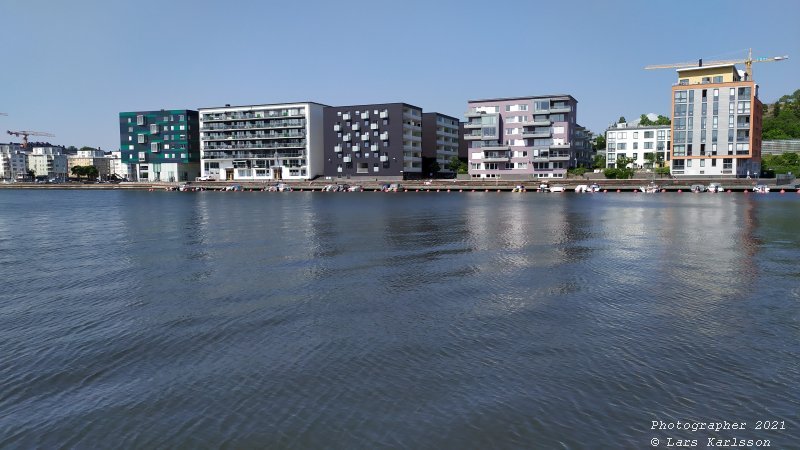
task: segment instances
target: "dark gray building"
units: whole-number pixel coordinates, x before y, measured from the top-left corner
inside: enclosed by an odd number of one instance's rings
[[[454,157],[458,157],[459,149],[460,127],[460,123],[457,118],[434,112],[430,113],[423,113],[422,126],[422,154],[427,166],[423,174],[425,176],[433,175],[430,167],[435,161],[439,167],[439,173],[446,176],[454,173],[449,168],[450,160]]]
[[[324,176],[334,178],[356,178],[405,179],[420,178],[422,173],[422,109],[406,103],[388,103],[382,104],[356,105],[324,108]]]

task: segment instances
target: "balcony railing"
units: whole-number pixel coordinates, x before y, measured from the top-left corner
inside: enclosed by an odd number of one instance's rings
[[[245,120],[262,119],[288,117],[305,117],[305,112],[295,114],[291,114],[287,111],[282,111],[275,110],[271,111],[267,111],[263,113],[228,113],[208,114],[204,114],[202,118],[203,122],[216,121]]]
[[[214,134],[204,136],[200,139],[204,141],[223,140],[245,140],[268,139],[293,138],[301,138],[305,137],[305,133],[252,133],[241,135],[219,134]]]
[[[291,120],[277,121],[249,123],[230,124],[218,123],[205,123],[200,128],[201,131],[216,130],[227,130],[250,129],[264,129],[287,128],[305,127],[306,122],[303,118],[302,120]]]
[[[227,150],[250,149],[267,149],[290,148],[303,148],[307,145],[305,141],[301,141],[297,142],[276,142],[256,144],[239,144],[235,145],[213,144],[206,144],[202,150]]]

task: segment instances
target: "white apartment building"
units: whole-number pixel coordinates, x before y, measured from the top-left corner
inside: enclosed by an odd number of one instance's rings
[[[13,143],[9,144],[0,144],[0,179],[5,180],[14,180],[21,176],[25,176],[28,169],[28,153],[18,144]]]
[[[606,130],[606,159],[607,167],[611,168],[616,167],[616,160],[620,157],[632,158],[631,166],[637,169],[652,169],[652,159],[648,160],[649,154],[658,155],[658,160],[662,161],[664,166],[669,167],[670,153],[670,142],[671,134],[670,125],[654,125],[642,126],[623,123],[616,124]]]
[[[49,179],[66,180],[68,172],[68,160],[67,156],[63,154],[63,148],[59,147],[50,146],[48,147],[34,147],[31,154],[28,157],[28,170],[34,170],[34,177],[46,177]]]
[[[112,151],[108,157],[109,159],[109,168],[111,176],[122,179],[126,179],[131,180],[132,178],[130,175],[129,166],[128,164],[124,164],[122,160],[122,151]]]
[[[323,112],[325,105],[309,102],[302,103],[230,106],[199,109],[201,162],[201,175],[216,180],[255,181],[286,180],[301,180],[310,179],[323,174]]]

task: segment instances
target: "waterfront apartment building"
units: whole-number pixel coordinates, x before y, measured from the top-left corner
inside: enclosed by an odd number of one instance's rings
[[[649,125],[645,126],[629,124],[624,122],[615,124],[606,130],[606,166],[610,168],[616,167],[616,158],[631,158],[633,167],[639,169],[653,169],[653,164],[669,166],[671,129],[671,125]]]
[[[294,103],[199,108],[202,158],[202,175],[214,180],[249,181],[296,180],[312,179],[323,174],[323,111],[326,105],[310,102]]]
[[[712,66],[702,66],[677,69],[678,81],[671,89],[673,114],[671,154],[672,174],[676,176],[733,176],[742,177],[759,174],[761,169],[761,155],[762,105],[758,97],[758,87],[752,79],[748,79],[732,64]]]
[[[474,100],[469,100],[464,136],[468,146],[469,172],[472,178],[526,179],[537,178],[563,178],[569,168],[581,165],[589,167],[592,162],[591,157],[590,134],[577,123],[577,100],[569,95],[537,96]]]
[[[435,112],[422,114],[422,155],[426,160],[437,163],[439,167],[439,173],[452,176],[453,172],[449,167],[452,157],[459,157],[460,131],[460,121],[456,118]],[[434,174],[430,172],[423,176],[430,176]]]
[[[182,109],[177,110],[142,111],[138,112],[123,112],[119,113],[120,135],[120,151],[123,163],[128,166],[129,177],[130,181],[165,182],[188,181],[194,180],[200,173],[199,125],[197,111]]]
[[[7,144],[0,144],[0,179],[5,180],[15,180],[27,176],[28,164],[28,153],[22,148],[20,144],[13,143]]]
[[[403,179],[420,178],[422,174],[422,109],[406,103],[377,104],[329,107],[324,110],[325,136],[325,160],[324,173],[327,178],[360,178]]]
[[[34,171],[34,177],[52,179],[63,181],[67,178],[67,156],[63,154],[63,148],[56,146],[44,146],[40,147],[33,147],[32,151],[28,156],[28,170]]]
[[[111,158],[107,157],[103,151],[98,149],[93,149],[89,150],[78,150],[76,156],[68,156],[67,174],[72,176],[72,168],[78,166],[94,166],[98,171],[98,177],[101,179],[107,179],[111,174]]]

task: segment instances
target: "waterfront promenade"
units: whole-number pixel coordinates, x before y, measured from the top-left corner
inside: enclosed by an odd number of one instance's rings
[[[245,191],[263,191],[280,182],[289,186],[295,191],[321,191],[328,185],[339,185],[360,186],[365,191],[380,191],[383,186],[394,183],[399,184],[400,191],[417,192],[432,192],[511,191],[516,187],[521,185],[525,187],[527,192],[536,192],[541,181],[537,180],[462,180],[456,179],[440,180],[378,180],[319,179],[312,181],[282,181],[260,182],[223,181],[205,182],[132,182],[87,184],[74,182],[57,184],[23,183],[0,184],[0,189],[82,189],[165,190],[176,189],[183,186],[193,189],[212,190],[224,190],[233,186],[238,186]],[[567,192],[572,192],[577,185],[599,184],[601,191],[616,192],[633,192],[653,181],[664,190],[668,192],[689,191],[692,185],[699,184],[720,183],[726,191],[738,192],[749,191],[757,184],[765,184],[776,192],[782,189],[788,192],[797,190],[795,182],[784,185],[775,185],[775,179],[760,180],[740,178],[716,179],[703,178],[683,179],[664,178],[652,180],[643,178],[626,180],[586,178],[570,178],[562,180],[548,180],[551,186],[563,186]]]

